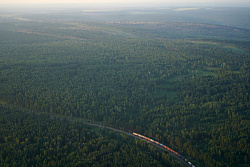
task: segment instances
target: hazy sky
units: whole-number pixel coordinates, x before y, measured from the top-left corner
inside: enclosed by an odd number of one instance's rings
[[[29,3],[151,3],[149,2],[156,3],[178,3],[249,3],[250,1],[250,0],[0,0],[0,4],[10,4]]]

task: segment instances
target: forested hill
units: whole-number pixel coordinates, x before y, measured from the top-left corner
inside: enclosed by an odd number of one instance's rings
[[[0,104],[1,108],[0,133],[0,157],[2,166],[42,165],[49,166],[64,166],[70,164],[92,166],[136,166],[140,164],[148,164],[152,166],[180,166],[169,155],[158,151],[142,142],[112,133],[106,130],[89,129],[79,124],[72,124],[68,122],[50,119],[54,115],[88,120],[124,128],[147,136],[169,146],[190,160],[197,166],[249,166],[250,162],[249,82],[250,46],[250,30],[241,26],[226,25],[219,22],[209,22],[196,19],[182,20],[189,15],[173,16],[172,21],[164,19],[164,15],[141,9],[136,14],[134,10],[112,11],[97,11],[89,10],[67,10],[27,13],[0,11]],[[178,11],[172,10],[172,14]]]

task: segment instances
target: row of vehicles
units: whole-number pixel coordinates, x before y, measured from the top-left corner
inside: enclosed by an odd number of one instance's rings
[[[147,137],[134,132],[133,131],[133,135],[137,136],[146,140],[150,142],[155,143],[158,145],[159,145],[169,151],[177,156],[188,164],[189,166],[194,167],[195,167],[195,166],[181,155],[175,151],[168,147],[164,145],[163,144],[156,141]]]

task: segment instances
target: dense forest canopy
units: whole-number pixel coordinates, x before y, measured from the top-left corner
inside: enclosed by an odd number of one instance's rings
[[[17,11],[13,12],[3,8],[0,12],[0,108],[1,115],[0,126],[0,160],[1,166],[71,166],[136,166],[140,165],[157,166],[177,166],[181,165],[168,154],[157,150],[144,142],[105,130],[91,129],[79,123],[67,121],[67,119],[77,118],[81,120],[95,121],[103,124],[138,132],[154,139],[171,147],[189,159],[197,166],[250,166],[250,147],[249,80],[250,48],[250,26],[240,19],[250,16],[245,8],[218,8],[192,10],[160,9],[130,9],[103,11],[78,8],[54,11],[46,9],[30,13]],[[229,19],[230,11],[236,15]],[[63,120],[55,119],[63,116]]]

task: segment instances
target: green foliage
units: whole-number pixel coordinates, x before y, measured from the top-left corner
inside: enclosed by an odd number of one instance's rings
[[[62,19],[60,14],[56,15],[52,23],[49,18],[40,17],[47,21],[42,22],[17,20],[0,23],[0,74],[1,134],[0,138],[1,154],[1,165],[6,166],[37,166],[66,166],[72,163],[76,166],[145,166],[177,165],[167,154],[158,152],[151,146],[147,147],[145,143],[137,140],[133,141],[105,130],[96,134],[78,124],[70,124],[69,122],[50,119],[55,116],[71,117],[95,121],[133,131],[143,134],[171,147],[186,157],[194,164],[198,166],[248,166],[250,157],[249,124],[249,75],[250,53],[249,30],[206,24],[184,23],[163,23],[153,24],[149,22],[91,22],[75,21],[80,18]],[[30,111],[34,114],[15,112],[14,106]],[[26,16],[34,18],[39,16]]]
[[[142,146],[133,145],[133,139],[128,140],[126,136],[120,136],[117,134],[106,131],[102,132],[105,137],[98,137],[98,135],[79,124],[53,118],[45,114],[27,113],[1,107],[0,130],[0,165],[3,166],[142,166],[161,166],[168,163],[172,158],[165,155],[163,160],[157,161],[155,160],[154,155],[147,154],[148,150],[146,145]],[[180,166],[173,161],[172,166]],[[160,153],[157,158],[161,159]]]

